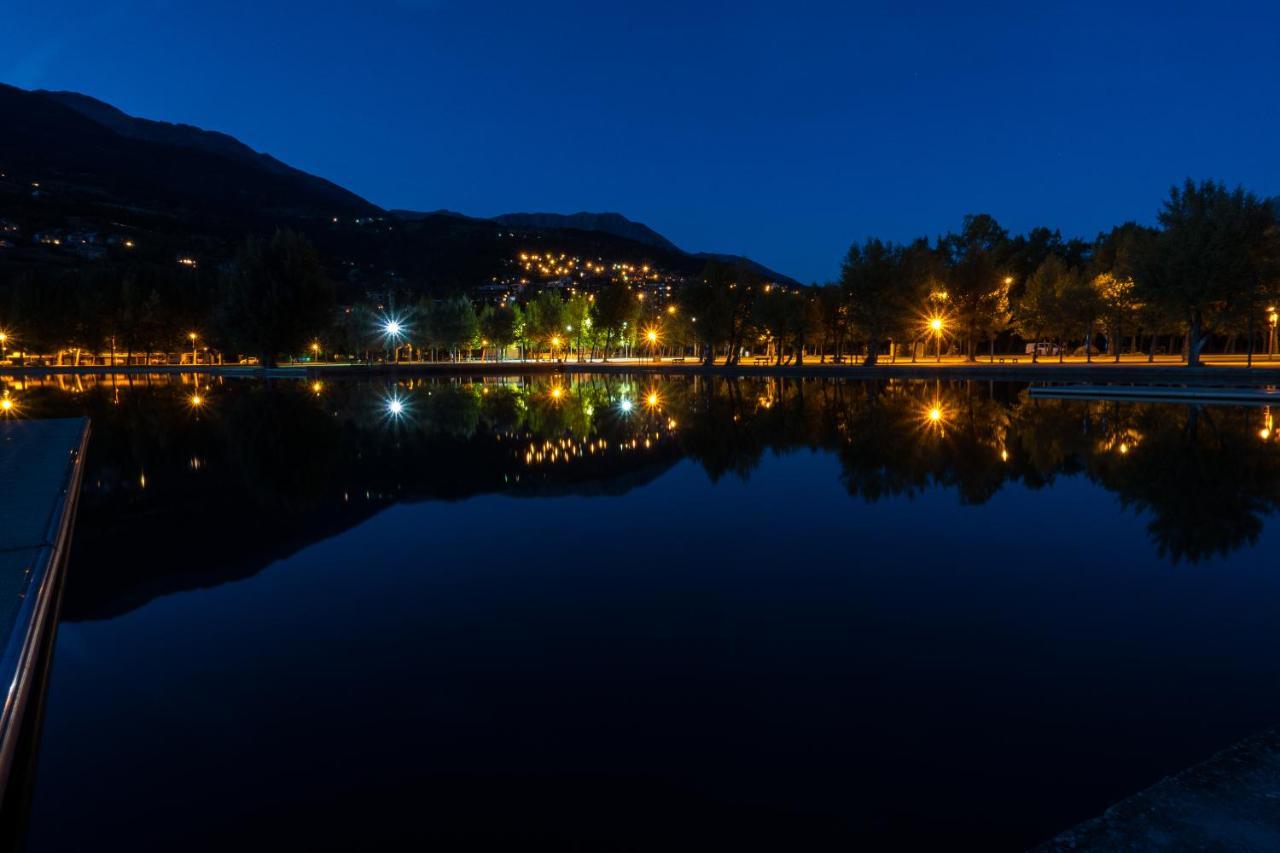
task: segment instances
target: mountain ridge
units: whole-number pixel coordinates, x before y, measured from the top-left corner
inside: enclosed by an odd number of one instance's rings
[[[315,228],[329,220],[359,223],[385,217],[418,229],[399,239],[384,228],[380,240],[372,231],[357,240],[343,238],[333,250],[349,254],[333,262],[350,264],[354,250],[367,268],[369,260],[395,271],[430,267],[492,274],[493,263],[481,260],[499,246],[497,229],[518,229],[533,239],[567,240],[566,248],[599,253],[601,239],[619,239],[618,249],[633,258],[651,250],[654,258],[687,270],[713,259],[742,263],[765,277],[794,285],[795,280],[739,256],[684,251],[652,228],[616,212],[563,214],[539,212],[502,214],[493,218],[472,217],[453,211],[389,211],[324,178],[299,170],[226,134],[189,125],[135,117],[104,101],[77,92],[23,89],[0,83],[0,111],[9,121],[8,133],[0,135],[0,173],[6,168],[45,184],[33,195],[52,194],[69,214],[98,209],[107,217],[141,214],[166,217],[173,222],[175,241],[184,223],[198,235],[212,230],[224,235],[281,226]],[[459,228],[465,229],[465,239],[459,244]]]

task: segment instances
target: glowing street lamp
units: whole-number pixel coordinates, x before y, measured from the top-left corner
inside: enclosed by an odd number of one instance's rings
[[[655,328],[649,328],[645,334],[645,338],[651,350],[651,356],[656,362],[657,358],[657,346],[660,336],[658,332]]]
[[[192,365],[194,366],[197,362],[198,355],[197,354],[196,342],[198,338],[198,334],[194,331],[192,331],[187,334],[192,346]]]
[[[1277,312],[1276,306],[1269,306],[1267,309],[1270,329],[1268,347],[1268,359],[1273,358],[1275,353],[1277,332],[1277,326],[1280,321],[1280,313]]]
[[[6,357],[6,353],[8,334],[4,330],[0,330],[0,360],[2,360]]]
[[[945,325],[943,319],[935,316],[929,320],[929,329],[933,332],[935,337],[936,357],[936,361],[940,364],[941,356],[941,338]]]
[[[399,318],[392,316],[384,316],[380,322],[380,326],[383,338],[390,344],[394,352],[395,361],[398,361],[401,342],[408,332],[405,325]]]

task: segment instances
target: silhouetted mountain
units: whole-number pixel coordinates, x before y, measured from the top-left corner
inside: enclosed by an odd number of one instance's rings
[[[336,185],[287,166],[226,136],[184,126],[136,119],[93,99],[69,93],[30,92],[0,84],[0,114],[5,115],[5,132],[0,135],[0,161],[6,169],[40,175],[46,191],[56,190],[64,196],[140,209],[199,213],[202,217],[222,215],[283,218],[343,215],[365,215],[380,212],[379,208]]]
[[[646,225],[628,219],[619,213],[609,212],[601,213],[579,212],[574,214],[538,213],[511,213],[493,217],[494,221],[511,226],[541,228],[571,228],[580,230],[609,233],[669,251],[681,251],[676,245]]]
[[[13,270],[43,262],[64,266],[83,262],[65,246],[42,245],[29,236],[51,229],[132,238],[130,260],[172,263],[175,255],[194,257],[203,268],[217,268],[248,233],[266,233],[283,225],[304,231],[315,243],[332,275],[350,286],[352,296],[387,287],[409,291],[460,290],[498,279],[519,250],[541,248],[635,263],[651,263],[682,275],[696,274],[714,256],[688,254],[648,227],[617,214],[512,214],[489,220],[449,211],[386,211],[335,184],[296,169],[225,134],[190,126],[137,118],[92,97],[70,92],[28,91],[0,84],[0,114],[6,120],[0,138],[0,216],[16,223],[29,238],[0,254],[0,265]],[[766,277],[785,282],[792,280],[747,261]]]

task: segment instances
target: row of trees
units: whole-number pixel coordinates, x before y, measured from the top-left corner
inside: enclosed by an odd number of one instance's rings
[[[999,340],[1014,335],[1031,342],[1053,341],[1060,356],[1073,343],[1090,358],[1101,334],[1110,354],[1118,359],[1127,340],[1130,350],[1139,350],[1146,339],[1148,355],[1154,355],[1157,335],[1176,335],[1181,339],[1187,364],[1195,365],[1214,334],[1232,340],[1243,335],[1251,355],[1280,293],[1280,232],[1274,206],[1241,189],[1232,190],[1212,181],[1197,184],[1190,181],[1173,189],[1158,215],[1158,229],[1127,223],[1099,236],[1093,245],[1063,241],[1057,233],[1040,228],[1025,236],[1012,237],[987,215],[967,217],[959,233],[897,245],[873,239],[851,247],[843,263],[841,283],[851,326],[865,341],[871,363],[887,341],[917,341],[945,333],[969,360],[974,360],[982,341],[994,348]]]
[[[204,345],[273,362],[282,355],[305,353],[318,343],[325,353],[461,358],[519,348],[520,355],[547,353],[559,358],[609,358],[617,354],[670,352],[735,363],[746,353],[769,353],[778,363],[859,353],[872,365],[886,352],[917,357],[931,344],[939,357],[945,347],[974,361],[980,354],[1032,342],[1036,358],[1046,342],[1060,355],[1074,347],[1090,358],[1101,348],[1117,359],[1125,348],[1153,355],[1167,335],[1169,352],[1180,346],[1192,366],[1215,335],[1230,348],[1242,337],[1250,355],[1266,339],[1269,307],[1280,301],[1280,235],[1274,207],[1241,189],[1191,181],[1171,191],[1153,228],[1126,222],[1089,244],[1044,228],[1012,236],[989,215],[967,216],[959,232],[898,244],[871,239],[850,247],[836,283],[799,289],[778,287],[744,266],[715,261],[663,304],[619,284],[591,294],[545,290],[520,303],[477,306],[463,293],[398,307],[396,292],[376,303],[337,308],[335,289],[313,247],[297,233],[282,229],[269,239],[250,238],[230,261],[217,270],[97,267],[51,275],[19,274],[0,297],[0,325],[15,330],[23,348],[38,351],[181,351],[191,330],[198,330]]]

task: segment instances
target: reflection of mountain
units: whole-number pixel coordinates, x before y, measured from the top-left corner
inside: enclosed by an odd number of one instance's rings
[[[1086,477],[1140,513],[1157,552],[1174,561],[1206,559],[1252,543],[1280,504],[1280,454],[1269,412],[1252,409],[1030,399],[1016,386],[961,382],[955,384],[683,377],[652,386],[660,405],[650,412],[634,405],[639,387],[626,377],[586,377],[565,386],[559,377],[494,385],[466,380],[402,383],[398,389],[410,415],[393,422],[378,404],[387,389],[362,383],[334,383],[319,397],[292,383],[230,383],[207,389],[207,404],[194,413],[177,387],[138,387],[113,400],[107,388],[71,395],[24,391],[23,409],[44,417],[86,410],[95,423],[66,612],[71,619],[113,616],[161,594],[243,578],[300,548],[355,526],[391,503],[462,499],[485,494],[537,497],[618,495],[646,485],[685,456],[699,463],[710,478],[749,477],[764,455],[806,448],[833,454],[850,497],[870,502],[946,488],[966,504],[982,504],[1011,482],[1038,490],[1063,475]]]

